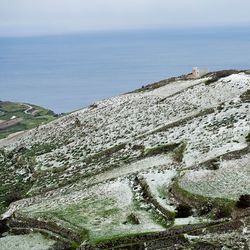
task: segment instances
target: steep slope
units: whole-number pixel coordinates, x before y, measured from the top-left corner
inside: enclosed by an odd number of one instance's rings
[[[245,72],[230,71],[225,74],[214,73],[198,80],[188,80],[183,77],[150,86],[138,91],[95,103],[88,107],[12,138],[0,140],[1,154],[0,169],[2,178],[0,200],[2,219],[9,227],[12,233],[22,233],[35,232],[49,235],[52,240],[57,239],[61,247],[81,247],[81,249],[100,249],[104,248],[135,249],[142,247],[149,249],[171,248],[175,245],[196,250],[200,245],[213,245],[218,248],[224,244],[238,244],[244,247],[249,243],[249,209],[240,207],[237,203],[241,196],[249,194],[248,182],[250,170],[249,160],[250,108],[250,76]],[[230,240],[235,233],[235,241]]]

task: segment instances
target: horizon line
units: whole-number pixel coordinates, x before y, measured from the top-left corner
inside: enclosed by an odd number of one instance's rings
[[[238,28],[242,30],[238,31],[249,31],[248,29],[244,30],[241,29],[247,28],[249,28],[250,23],[246,23],[242,24],[238,24],[232,25],[233,24],[221,25],[215,25],[199,26],[195,26],[191,27],[187,26],[182,27],[180,26],[173,27],[141,28],[134,28],[114,29],[86,30],[59,32],[37,33],[29,34],[27,31],[27,34],[3,34],[5,35],[0,34],[0,38],[26,38],[45,37],[74,35],[93,34],[102,34],[115,33],[120,34],[118,33],[137,32],[146,32],[169,31],[202,31],[206,31],[214,29],[214,30],[229,29],[233,28],[236,29]]]

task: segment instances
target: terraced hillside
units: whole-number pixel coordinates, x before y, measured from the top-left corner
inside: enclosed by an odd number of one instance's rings
[[[250,249],[250,243],[250,85],[250,76],[248,72],[225,71],[208,74],[205,78],[192,80],[182,77],[164,81],[146,87],[140,90],[95,103],[83,109],[14,137],[0,140],[0,169],[1,173],[0,192],[1,232],[0,249],[88,249]]]

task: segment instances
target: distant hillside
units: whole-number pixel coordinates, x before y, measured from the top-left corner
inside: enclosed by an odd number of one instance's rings
[[[246,71],[221,71],[210,73],[200,79],[174,78],[147,86],[139,90],[98,102],[48,123],[10,138],[0,139],[0,237],[0,250],[34,249],[61,249],[96,250],[101,249],[128,250],[217,249],[250,249],[250,74]],[[19,114],[11,112],[9,118]],[[16,109],[9,105],[9,112]],[[35,119],[36,115],[24,114]]]
[[[57,116],[53,111],[34,105],[29,104],[19,103],[4,101],[0,101],[0,139],[5,137],[13,133],[21,131],[30,129],[49,122],[55,119]]]

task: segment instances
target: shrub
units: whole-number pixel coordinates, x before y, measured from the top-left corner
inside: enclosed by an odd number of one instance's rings
[[[213,205],[209,203],[206,204],[200,208],[199,212],[198,210],[200,216],[202,216],[206,215],[212,211],[213,207]]]
[[[239,199],[236,204],[236,205],[238,208],[242,208],[244,209],[250,207],[250,195],[248,194],[244,194],[246,195],[241,195]]]
[[[95,104],[91,104],[89,107],[93,109],[97,108],[98,106],[98,105],[94,103]]]
[[[215,213],[214,214],[216,219],[219,219],[229,217],[231,215],[233,208],[229,206],[221,206],[223,207],[219,207],[215,209]]]
[[[142,152],[145,148],[145,146],[143,145],[133,145],[132,148],[132,150],[136,150],[135,151],[137,150],[141,150]]]
[[[136,225],[140,224],[140,222],[136,215],[132,213],[131,214],[127,216],[127,222],[126,220],[125,224],[130,223],[128,224]]]
[[[79,119],[80,118],[76,118],[75,120],[75,124],[77,127],[81,127],[81,123]]]
[[[192,208],[190,206],[183,204],[181,204],[177,206],[176,211],[177,209],[176,218],[184,218],[188,217],[192,215]]]
[[[182,143],[179,147],[175,149],[172,156],[174,160],[178,162],[182,162],[184,154],[184,152],[186,149],[186,143]]]
[[[14,202],[23,198],[23,196],[22,191],[16,189],[10,192],[5,195],[5,203],[8,207],[12,202]]]
[[[242,102],[246,102],[249,103],[250,101],[250,89],[249,89],[241,95],[240,98]]]
[[[8,231],[9,227],[8,229],[7,222],[7,220],[1,220],[0,223],[0,238],[2,234]]]
[[[246,142],[250,143],[250,132],[246,137]]]
[[[177,148],[179,144],[166,144],[164,145],[160,145],[152,148],[148,148],[144,150],[144,156],[147,157],[156,155],[161,154],[163,154],[173,150]]]

